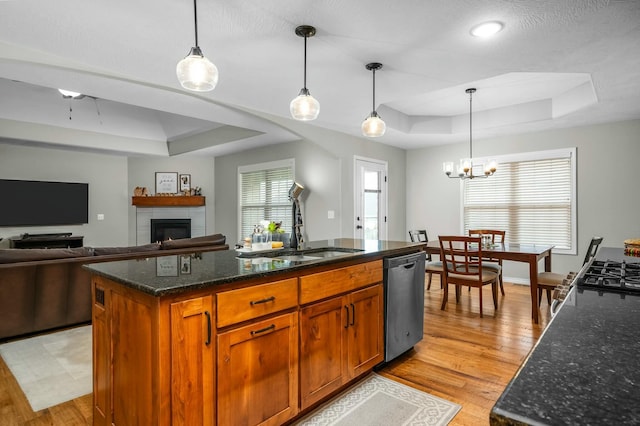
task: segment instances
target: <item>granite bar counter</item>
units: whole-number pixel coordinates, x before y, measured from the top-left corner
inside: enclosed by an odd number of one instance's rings
[[[363,261],[420,251],[424,244],[398,241],[365,240],[342,238],[340,239],[322,240],[305,243],[303,249],[297,250],[293,249],[271,250],[256,252],[246,252],[234,250],[196,253],[189,255],[178,255],[144,259],[109,262],[84,266],[94,274],[106,277],[136,290],[155,296],[160,296],[193,290],[211,286],[243,281],[252,278],[265,277],[289,271],[298,271],[321,265],[354,260]],[[305,254],[307,259],[314,257],[321,251],[326,249],[342,253],[333,256],[301,261],[284,258],[289,254]]]
[[[527,358],[496,403],[490,414],[490,424],[495,425],[606,425],[640,424],[640,296],[573,287],[560,308]],[[623,249],[602,248],[595,259],[614,259],[640,263],[640,258],[623,257]]]

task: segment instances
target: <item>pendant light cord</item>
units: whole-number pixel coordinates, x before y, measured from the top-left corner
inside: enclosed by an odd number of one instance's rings
[[[472,97],[473,91],[471,91],[469,92],[470,100],[470,125],[469,123],[470,129],[470,160],[471,162],[473,157],[472,152]]]
[[[304,78],[303,87],[306,91],[306,78],[307,58],[307,37],[305,34],[304,39]]]
[[[375,75],[376,71],[377,70],[373,69],[373,88],[372,92],[373,94],[372,107],[372,111],[375,112]]]
[[[195,40],[195,47],[199,47],[198,44],[198,28],[197,15],[197,11],[196,0],[194,0],[194,16]]]

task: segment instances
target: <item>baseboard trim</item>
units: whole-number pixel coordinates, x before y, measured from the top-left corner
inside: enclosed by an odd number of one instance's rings
[[[515,277],[508,277],[504,276],[503,279],[504,282],[508,282],[514,284],[522,285],[526,285],[529,286],[531,282],[527,279]]]

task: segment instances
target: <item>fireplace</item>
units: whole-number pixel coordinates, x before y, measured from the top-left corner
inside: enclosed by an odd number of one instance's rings
[[[155,242],[164,241],[170,239],[175,240],[173,239],[191,238],[191,219],[151,219],[151,243]]]

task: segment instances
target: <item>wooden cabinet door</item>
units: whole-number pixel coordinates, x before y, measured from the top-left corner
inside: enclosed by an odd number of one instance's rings
[[[329,300],[313,304],[304,308],[300,312],[300,379],[301,409],[304,409],[341,387],[346,380],[346,349],[347,308],[344,304],[345,298],[341,297],[336,297]]]
[[[245,426],[260,425],[279,425],[298,414],[298,313],[294,312],[258,321],[249,325],[235,328],[219,334],[217,338],[218,346],[218,384],[217,416],[219,425],[241,425]]]
[[[171,328],[171,409],[172,425],[214,425],[215,421],[214,408],[215,404],[214,391],[214,349],[212,323],[213,301],[212,296],[206,296],[170,304]]]
[[[352,293],[347,296],[347,304],[350,309],[349,326],[346,330],[348,337],[348,346],[347,367],[349,371],[349,377],[353,378],[370,370],[384,359],[384,350],[383,295],[383,288],[381,283]]]

